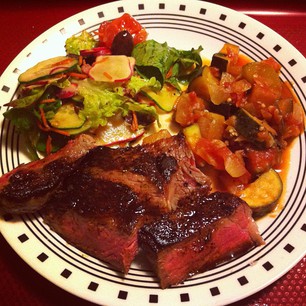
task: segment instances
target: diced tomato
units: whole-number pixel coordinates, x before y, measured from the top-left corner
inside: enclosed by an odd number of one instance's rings
[[[288,114],[284,117],[284,134],[282,135],[283,139],[288,139],[293,138],[298,136],[304,131],[305,127],[305,117],[304,112],[301,105],[297,103],[293,103],[293,109],[292,113]]]
[[[218,146],[212,141],[205,138],[201,138],[197,143],[194,149],[195,153],[202,158],[209,164],[218,170],[225,170],[224,163],[222,156],[218,150]]]
[[[226,42],[220,51],[220,53],[226,54],[229,59],[229,63],[227,68],[227,72],[234,76],[238,76],[240,74],[241,70],[241,65],[239,62],[239,55],[240,49],[238,46],[231,44],[227,43]]]
[[[129,32],[133,37],[134,45],[145,40],[147,37],[147,33],[145,29],[141,26],[139,22],[134,19],[131,15],[125,13],[120,17],[112,21],[108,21],[102,22],[98,30],[99,39],[102,44],[109,48],[111,48],[114,37],[120,32],[125,30]]]
[[[260,113],[261,109],[269,106],[274,104],[275,101],[281,97],[281,88],[277,89],[277,88],[270,87],[269,85],[265,84],[254,84],[250,94],[248,98],[248,102],[251,102],[258,111]]]
[[[220,187],[219,188],[230,193],[238,195],[241,191],[243,189],[250,183],[250,175],[251,174],[247,173],[238,178],[234,178],[224,171],[224,172],[219,173],[218,178],[219,183]]]
[[[262,62],[267,64],[271,66],[277,73],[280,72],[281,68],[281,66],[274,58],[270,57],[266,59],[262,61]]]
[[[265,172],[274,167],[278,165],[280,161],[280,157],[281,151],[280,153],[279,149],[273,147],[266,150],[258,150],[252,149],[250,148],[246,150],[246,165],[249,171],[253,174],[257,174]]]
[[[146,32],[145,28],[141,28],[138,32],[134,34],[133,39],[134,45],[135,45],[143,41],[145,41],[148,35],[147,30]]]
[[[205,160],[208,164],[212,165],[215,169],[220,170],[224,170],[228,173],[233,177],[237,178],[245,175],[249,176],[247,169],[245,167],[243,159],[241,157],[230,150],[223,141],[219,140],[209,140],[202,137],[197,143],[195,149],[195,153]]]
[[[197,121],[203,113],[205,107],[204,105],[204,101],[200,98],[199,98],[195,92],[190,92],[188,93],[184,93],[178,98],[176,106],[175,117],[175,121],[181,125],[181,126],[185,127]]]

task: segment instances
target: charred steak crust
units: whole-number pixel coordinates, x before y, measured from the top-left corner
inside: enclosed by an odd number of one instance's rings
[[[150,206],[154,206],[165,211],[170,211],[175,208],[179,199],[187,195],[193,190],[201,187],[208,193],[211,187],[211,180],[199,170],[195,165],[194,157],[186,143],[183,135],[180,134],[175,136],[157,141],[154,143],[140,146],[113,149],[108,147],[101,146],[93,149],[85,156],[78,168],[80,173],[89,177],[105,181],[122,184],[132,189],[137,194],[141,201],[150,203]]]
[[[207,194],[210,189],[210,180],[196,168],[193,156],[182,135],[177,135],[151,144],[139,146],[114,149],[107,147],[96,147],[83,157],[77,168],[71,175],[67,176],[47,204],[44,213],[44,219],[47,224],[72,244],[77,246],[86,252],[104,261],[110,263],[122,272],[127,273],[131,263],[138,251],[138,238],[137,233],[140,227],[154,219],[160,217],[162,213],[170,211],[175,208],[179,200],[189,194],[193,190],[200,189]],[[116,250],[115,254],[108,250]],[[93,234],[88,237],[89,232]]]
[[[27,164],[23,164],[14,169],[0,178],[0,210],[4,212],[13,213],[24,213],[36,211],[43,207],[50,195],[66,176],[73,172],[79,163],[82,157],[95,145],[92,137],[86,135],[83,135],[71,141],[63,148],[59,151],[43,159],[31,162]]]
[[[153,265],[160,280],[161,287],[164,288],[181,283],[190,276],[197,273],[202,272],[238,255],[245,252],[251,248],[264,243],[258,232],[257,227],[251,216],[251,210],[244,201],[237,197],[228,193],[215,192],[209,195],[203,194],[196,192],[193,196],[182,199],[179,203],[177,210],[163,215],[160,219],[142,226],[139,231],[139,243],[146,255]]]
[[[5,212],[14,213],[32,212],[41,210],[45,222],[68,242],[90,255],[110,264],[123,273],[128,273],[131,264],[139,250],[139,243],[155,268],[162,288],[179,284],[191,275],[203,271],[255,246],[263,243],[256,225],[251,217],[251,211],[247,204],[239,198],[226,193],[210,193],[212,181],[195,166],[194,157],[182,133],[147,145],[114,149],[97,145],[91,137],[83,135],[71,142],[60,151],[42,160],[20,166],[0,178],[0,209]]]

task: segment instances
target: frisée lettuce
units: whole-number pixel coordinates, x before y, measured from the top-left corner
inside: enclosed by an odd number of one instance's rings
[[[103,126],[107,124],[107,119],[115,115],[118,111],[123,109],[122,106],[125,101],[124,96],[119,94],[103,83],[102,84],[88,79],[86,79],[78,83],[78,92],[83,98],[83,108],[80,113],[90,119],[92,128],[96,128],[100,125]]]
[[[81,50],[87,50],[92,49],[97,46],[97,42],[91,34],[84,30],[83,30],[79,36],[72,36],[66,40],[65,49],[66,47],[66,53],[69,54],[74,54],[79,55]]]
[[[104,127],[107,123],[109,118],[121,112],[123,117],[127,116],[129,111],[137,111],[135,112],[150,114],[153,118],[158,119],[158,115],[154,106],[150,106],[146,104],[141,104],[134,101],[125,95],[125,89],[121,86],[117,87],[106,83],[96,82],[90,79],[86,79],[78,83],[78,92],[83,98],[83,109],[80,110],[80,114],[84,116],[90,120],[92,128],[97,128],[99,125]],[[128,82],[127,87],[135,95],[143,88],[151,85],[153,86],[157,84],[155,79],[147,81],[134,77]]]

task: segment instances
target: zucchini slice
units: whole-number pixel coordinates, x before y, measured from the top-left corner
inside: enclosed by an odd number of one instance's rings
[[[71,136],[75,136],[80,134],[83,133],[87,132],[91,127],[92,124],[90,120],[86,120],[84,124],[81,127],[77,128],[68,129],[66,130],[69,134]]]
[[[256,146],[260,148],[270,148],[276,144],[276,139],[273,137],[277,135],[276,134],[275,130],[270,127],[265,121],[260,120],[245,110],[241,108],[236,112],[235,128],[239,135],[241,135],[247,140],[252,143]]]
[[[173,87],[169,87],[171,86],[164,85],[160,91],[156,92],[152,90],[144,90],[142,91],[145,96],[146,96],[151,100],[161,109],[166,112],[171,112],[176,102],[178,97],[180,96],[180,92],[176,89]]]
[[[52,76],[53,75],[65,72],[75,67],[78,63],[77,59],[65,56],[59,56],[42,61],[38,63],[21,74],[17,80],[21,83],[25,83]]]
[[[275,170],[271,168],[271,169],[259,176],[254,182],[249,185],[241,192],[240,196],[249,206],[252,209],[254,217],[260,217],[272,211],[275,207],[282,193],[283,189],[283,184],[281,179],[279,175]]]
[[[49,120],[50,123],[52,127],[59,129],[77,129],[81,128],[84,124],[87,118],[79,116],[76,112],[75,109],[73,102],[68,104],[63,104],[58,110],[52,119]]]

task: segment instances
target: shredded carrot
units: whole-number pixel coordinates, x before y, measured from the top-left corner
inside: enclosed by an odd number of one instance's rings
[[[43,131],[48,132],[51,130],[47,127],[45,127],[40,123],[42,122],[37,121],[37,124],[39,128],[40,129]]]
[[[37,124],[39,128],[40,129],[45,132],[52,132],[56,133],[69,137],[70,135],[70,133],[64,130],[57,129],[49,126],[47,127],[43,126],[38,120]]]
[[[83,56],[80,55],[78,59],[78,65],[80,65],[81,66],[83,62]]]
[[[66,136],[70,137],[70,133],[64,130],[57,129],[49,126],[49,125],[45,116],[45,114],[42,108],[39,108],[42,124],[38,121],[37,124],[40,129],[46,132],[50,132],[50,131]]]
[[[84,73],[70,72],[66,74],[70,75],[68,76],[74,77],[80,79],[84,79],[88,78],[88,75]]]
[[[57,129],[52,127],[50,127],[50,131],[57,133],[62,135],[67,136],[69,137],[70,135],[70,133],[64,130]]]
[[[55,67],[67,64],[71,62],[72,61],[74,60],[71,58],[67,58],[63,60],[55,63],[52,65],[51,66],[51,67]]]
[[[109,60],[109,57],[105,56],[105,57],[100,58],[98,62],[101,63]]]
[[[57,100],[55,98],[52,98],[48,99],[44,99],[39,102],[42,103],[42,104],[55,102]]]
[[[169,79],[172,75],[173,66],[172,65],[166,75],[166,79]]]
[[[40,118],[41,116],[42,123],[45,128],[49,128],[49,126],[44,112],[42,108],[41,107],[39,108],[40,114]]]
[[[103,75],[110,80],[112,80],[112,76],[108,73],[107,72],[103,72]]]
[[[135,112],[132,112],[132,119],[131,130],[133,131],[137,131],[138,129],[138,120]]]
[[[46,151],[47,155],[50,155],[52,151],[52,139],[50,135],[48,135],[46,142]]]

